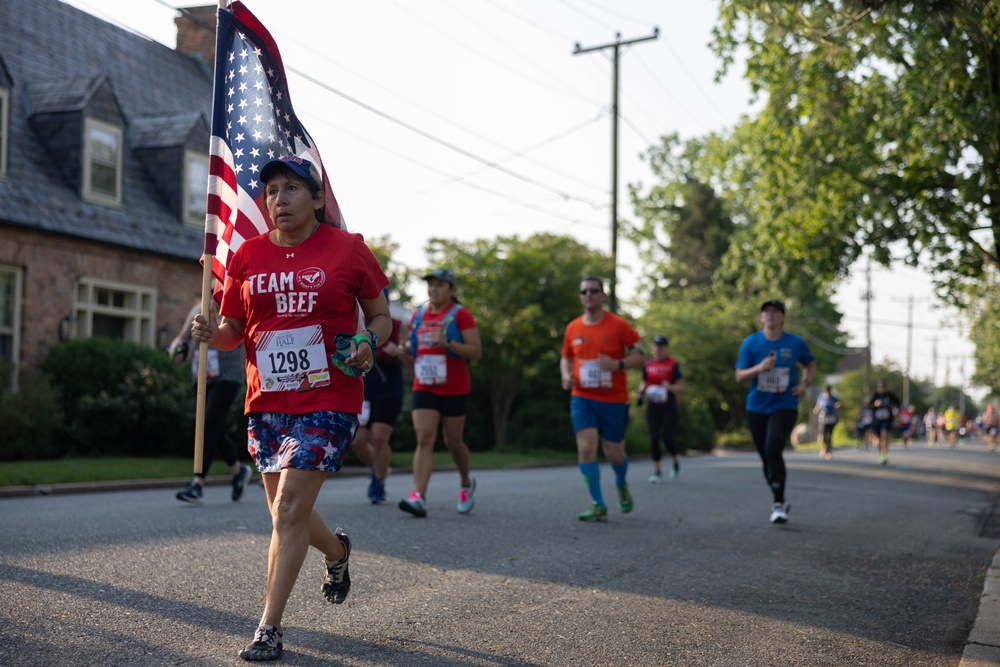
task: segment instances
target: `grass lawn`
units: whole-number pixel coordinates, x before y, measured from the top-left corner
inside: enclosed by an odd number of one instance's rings
[[[61,483],[168,478],[185,478],[193,473],[192,459],[182,458],[71,458],[43,461],[0,462],[0,486],[43,485]],[[559,463],[573,463],[576,459],[574,452],[546,451],[527,453],[491,452],[471,452],[472,468],[502,468]],[[393,452],[392,465],[395,469],[409,468],[412,463],[412,452]],[[445,452],[435,452],[435,465],[444,468],[453,467],[449,454]],[[209,471],[210,475],[228,475],[228,467],[222,462],[216,461]],[[349,457],[346,465],[361,465],[355,458]]]

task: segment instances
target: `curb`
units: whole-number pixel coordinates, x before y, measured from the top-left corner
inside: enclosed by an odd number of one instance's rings
[[[958,667],[995,667],[1000,665],[1000,551],[998,551],[986,573],[984,585],[976,618],[969,635]]]

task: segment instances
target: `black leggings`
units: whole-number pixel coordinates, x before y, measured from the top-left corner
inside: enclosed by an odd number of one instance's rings
[[[646,411],[646,417],[652,461],[661,461],[662,455],[660,445],[661,434],[666,449],[673,458],[678,454],[675,442],[675,433],[678,420],[676,401],[670,401],[662,404],[648,403]]]
[[[207,475],[213,461],[216,450],[220,453],[227,465],[231,466],[236,463],[237,457],[235,445],[226,433],[226,418],[236,396],[239,387],[237,383],[228,381],[221,381],[208,384],[206,388],[204,443],[202,465],[202,473],[195,476],[203,478]]]
[[[782,454],[797,420],[797,409],[782,409],[769,414],[748,412],[748,423],[754,444],[763,464],[763,473],[772,491],[775,503],[783,503],[786,477],[786,469]]]

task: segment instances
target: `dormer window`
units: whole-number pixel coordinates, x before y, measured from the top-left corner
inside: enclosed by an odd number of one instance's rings
[[[204,228],[206,211],[209,168],[207,156],[189,150],[184,153],[184,193],[183,197],[184,207],[184,222],[190,225]]]
[[[9,138],[9,106],[10,92],[8,88],[0,87],[0,178],[6,177],[7,173],[7,166]]]
[[[87,117],[84,127],[84,140],[82,195],[85,200],[95,203],[117,206],[121,204],[123,152],[122,128],[118,127]]]

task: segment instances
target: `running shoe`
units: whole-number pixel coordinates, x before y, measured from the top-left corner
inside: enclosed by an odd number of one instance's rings
[[[262,661],[278,659],[282,655],[283,647],[281,640],[282,636],[281,628],[268,625],[262,625],[257,628],[254,637],[254,641],[239,652],[239,657],[248,661]]]
[[[342,559],[335,562],[326,561],[327,572],[322,585],[322,591],[326,599],[333,604],[340,604],[344,602],[350,590],[351,584],[349,573],[348,563],[351,552],[351,542],[342,529],[338,528],[335,533],[336,537],[340,540],[343,545],[345,553]]]
[[[401,500],[398,505],[400,509],[413,515],[419,517],[426,517],[426,502],[423,496],[417,490],[412,490],[408,497]]]
[[[632,511],[633,507],[633,499],[629,491],[627,483],[621,487],[617,488],[619,503],[619,507],[622,513],[628,513]]]
[[[674,461],[670,475],[672,479],[677,479],[680,475],[680,470],[679,463],[675,462]]]
[[[877,460],[877,465],[887,465],[887,456],[880,455]]]
[[[181,501],[188,502],[194,504],[201,504],[203,493],[201,485],[192,483],[185,489],[177,493],[176,498]]]
[[[239,501],[244,493],[245,487],[252,474],[251,468],[247,465],[241,464],[241,469],[239,474],[232,476],[232,492],[231,497],[233,501]]]
[[[770,523],[781,524],[788,522],[788,512],[790,509],[790,505],[787,501],[783,503],[774,503],[771,508]]]
[[[593,501],[591,508],[578,516],[579,520],[587,522],[598,522],[607,520],[607,508],[603,505]]]
[[[662,473],[658,471],[655,472],[649,477],[648,482],[654,484],[658,484],[662,482]]]
[[[474,506],[474,495],[476,488],[476,482],[475,478],[470,478],[470,487],[460,487],[459,496],[457,506],[457,511],[460,513],[465,514],[471,511]]]
[[[368,489],[368,495],[371,505],[381,505],[387,503],[387,495],[385,489],[385,481],[377,478],[373,477]]]

